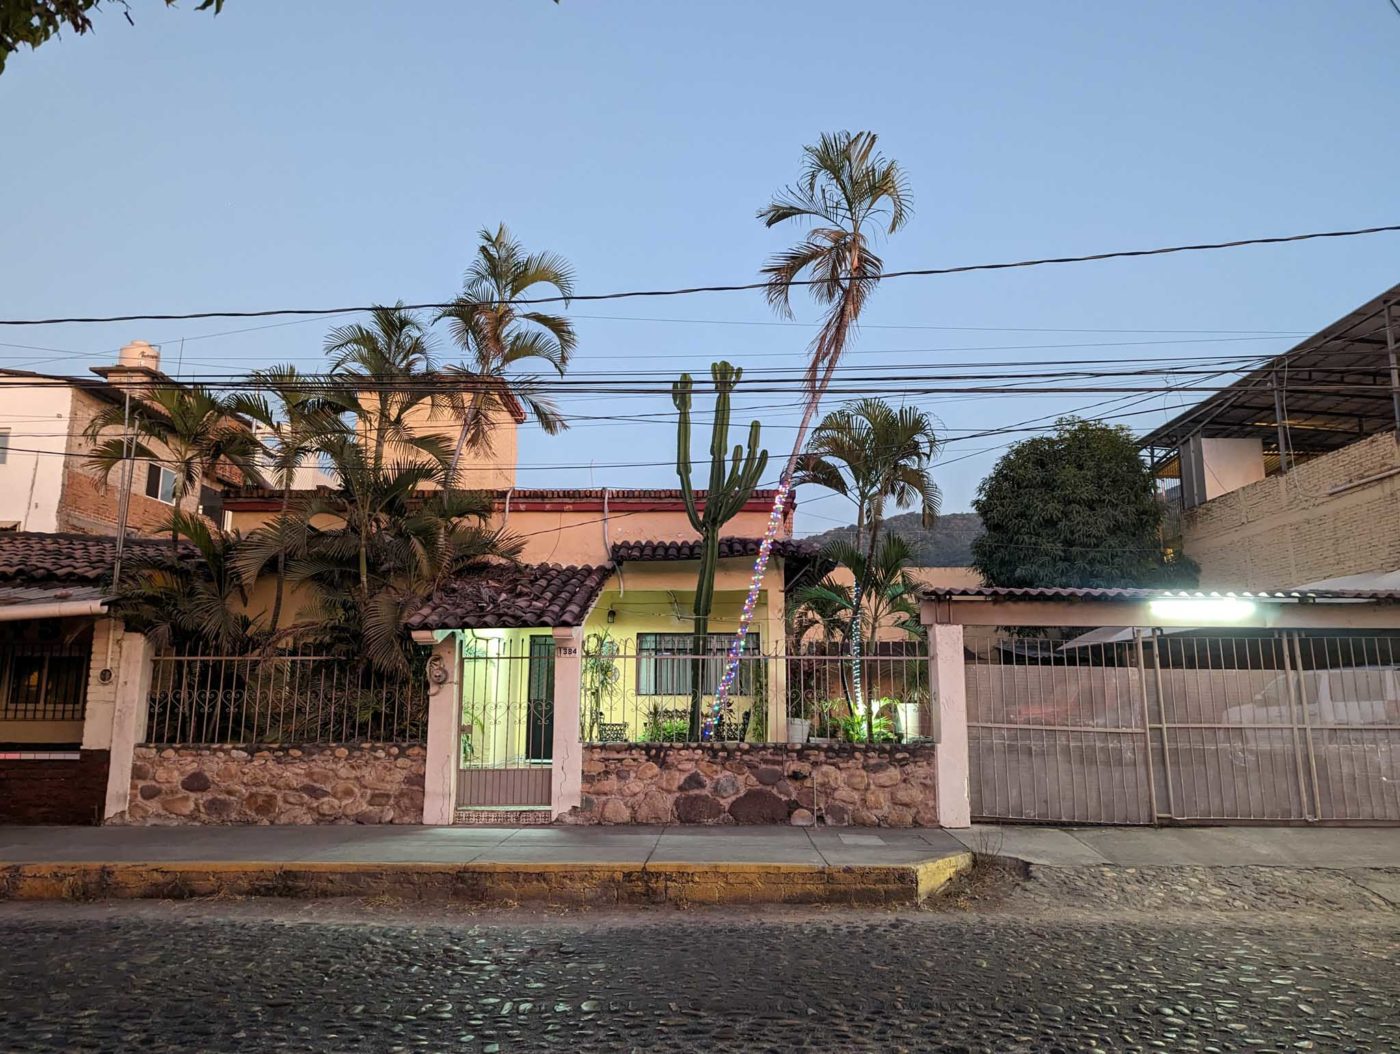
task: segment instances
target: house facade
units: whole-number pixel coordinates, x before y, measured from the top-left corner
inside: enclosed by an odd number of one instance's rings
[[[1143,437],[1168,509],[1168,542],[1200,565],[1202,587],[1249,590],[1283,589],[1348,577],[1353,585],[1400,569],[1400,385],[1395,353],[1400,341],[1400,288],[1399,284]]]
[[[139,340],[121,349],[116,364],[93,367],[94,378],[41,374],[18,370],[0,370],[0,419],[7,423],[0,430],[0,529],[95,535],[116,535],[122,516],[124,490],[128,532],[153,535],[174,509],[175,477],[168,467],[133,459],[129,475],[118,469],[106,482],[95,475],[85,460],[96,444],[85,433],[95,417],[109,407],[139,403],[142,391],[155,384],[178,384],[160,370],[160,350]],[[217,521],[221,516],[221,497],[224,487],[242,482],[235,472],[227,471],[210,477],[181,501],[186,512],[202,512]]]

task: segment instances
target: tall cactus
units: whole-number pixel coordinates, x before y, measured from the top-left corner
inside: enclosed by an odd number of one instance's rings
[[[732,391],[742,377],[742,370],[722,360],[710,366],[716,398],[711,444],[710,480],[701,510],[691,480],[690,444],[691,440],[690,414],[693,380],[685,373],[672,387],[673,402],[679,412],[677,470],[689,522],[703,541],[693,608],[694,621],[691,655],[691,701],[688,739],[698,741],[702,734],[703,665],[708,643],[708,624],[713,604],[721,528],[740,511],[751,496],[767,464],[768,452],[759,448],[760,424],[756,419],[750,425],[747,449],[736,444],[726,459]]]

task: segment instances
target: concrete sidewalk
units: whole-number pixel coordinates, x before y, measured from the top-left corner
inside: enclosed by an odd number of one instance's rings
[[[1189,828],[1098,827],[1072,828],[979,824],[967,830],[700,826],[632,827],[373,827],[328,825],[281,827],[0,827],[0,865],[46,862],[124,863],[249,862],[496,864],[782,864],[820,866],[899,866],[964,851],[1011,857],[1042,866],[1280,866],[1296,868],[1400,868],[1400,828],[1207,827]]]
[[[967,830],[947,832],[975,853],[1012,857],[1034,865],[1058,867],[1109,865],[1128,867],[1200,866],[1227,867],[1250,866],[1274,866],[1301,869],[1353,869],[1400,868],[1400,828],[1274,827],[1250,826],[1214,827],[1104,827],[1062,828],[1015,825],[975,825]]]
[[[90,863],[266,862],[490,864],[602,864],[643,866],[649,864],[780,864],[841,867],[871,867],[904,865],[965,851],[965,845],[951,833],[934,829],[894,829],[759,827],[578,827],[558,826],[513,828],[325,825],[277,827],[0,827],[0,865],[43,862]]]

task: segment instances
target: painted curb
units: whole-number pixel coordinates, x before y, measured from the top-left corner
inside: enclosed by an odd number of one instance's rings
[[[0,865],[0,900],[182,899],[207,896],[335,897],[388,895],[421,900],[451,900],[500,905],[526,902],[581,905],[671,904],[679,906],[770,903],[911,906],[921,904],[972,863],[972,853],[962,852],[907,865],[847,866],[738,863],[522,863],[201,861],[152,863],[39,863]]]

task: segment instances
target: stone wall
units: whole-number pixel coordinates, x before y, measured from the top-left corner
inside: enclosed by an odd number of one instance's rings
[[[736,745],[591,744],[584,747],[581,805],[562,820],[582,824],[814,824],[905,827],[937,826],[935,748],[932,744]]]
[[[137,746],[132,771],[130,802],[125,817],[116,821],[142,825],[207,823],[212,824],[416,824],[422,822],[425,751],[421,745],[360,744],[289,747],[190,746],[165,748]]]

